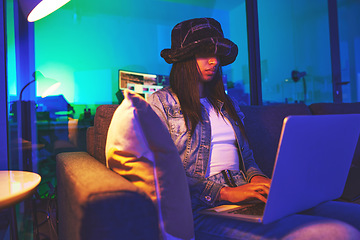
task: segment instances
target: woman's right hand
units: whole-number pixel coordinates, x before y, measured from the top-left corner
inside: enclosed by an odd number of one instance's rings
[[[220,192],[219,200],[221,201],[223,200],[235,203],[238,202],[251,200],[258,199],[264,202],[266,202],[269,192],[270,184],[266,183],[250,183],[236,187],[223,187]]]

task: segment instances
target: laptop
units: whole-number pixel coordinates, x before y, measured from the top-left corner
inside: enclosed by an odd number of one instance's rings
[[[289,116],[284,119],[281,135],[279,142],[270,190],[267,199],[267,203],[252,202],[237,204],[223,205],[203,210],[200,213],[220,216],[242,220],[267,224],[275,221],[284,217],[313,207],[323,202],[339,198],[342,194],[350,167],[357,142],[359,138],[360,130],[360,114],[347,114],[345,115],[319,115],[297,116]]]

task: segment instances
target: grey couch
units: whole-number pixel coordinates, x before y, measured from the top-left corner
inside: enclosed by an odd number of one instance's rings
[[[107,132],[111,119],[117,105],[103,105],[97,108],[93,127],[87,129],[87,152],[73,152],[61,153],[57,155],[57,183],[58,217],[59,221],[58,226],[59,239],[82,239],[86,240],[97,239],[158,239],[158,221],[155,208],[151,201],[144,193],[123,177],[105,167],[105,147]],[[331,114],[350,113],[360,113],[360,103],[337,104],[327,103],[321,103],[308,106],[304,104],[288,104],[264,106],[240,106],[246,117],[245,121],[246,131],[257,162],[266,175],[271,176],[283,119],[289,115]],[[354,201],[360,194],[360,169],[360,142],[359,140],[342,201]]]

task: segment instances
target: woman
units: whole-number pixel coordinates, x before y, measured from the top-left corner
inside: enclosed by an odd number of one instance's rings
[[[276,237],[290,235],[296,237],[300,230],[302,236],[310,231],[317,236],[322,223],[319,217],[296,215],[269,225],[256,224],[202,215],[198,213],[201,209],[220,204],[224,201],[231,202],[238,202],[256,199],[265,202],[269,191],[270,179],[261,172],[254,159],[246,138],[242,120],[244,116],[237,105],[225,93],[222,77],[221,67],[232,63],[236,58],[238,51],[237,45],[224,37],[220,24],[212,18],[201,18],[187,20],[176,25],[172,32],[172,42],[171,49],[165,49],[160,53],[167,63],[173,64],[170,75],[170,87],[163,89],[149,96],[149,102],[167,127],[178,150],[186,172],[190,189],[194,217],[196,238],[211,239],[238,239],[243,237],[252,238],[256,236]],[[348,224],[331,220],[329,224],[333,230],[329,232],[345,233],[351,236],[360,236],[359,232]],[[298,228],[304,223],[308,226]],[[356,212],[360,214],[360,207]],[[318,228],[315,233],[313,229]],[[358,225],[360,229],[360,219]]]

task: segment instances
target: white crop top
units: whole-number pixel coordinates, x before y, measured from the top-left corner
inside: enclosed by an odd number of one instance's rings
[[[215,110],[205,97],[200,99],[200,100],[203,105],[206,109],[209,115],[211,126],[211,139],[210,154],[209,161],[206,173],[206,177],[214,175],[226,169],[231,170],[239,170],[239,160],[238,151],[236,145],[236,140],[234,131],[228,119],[224,118],[219,114],[217,114]]]

